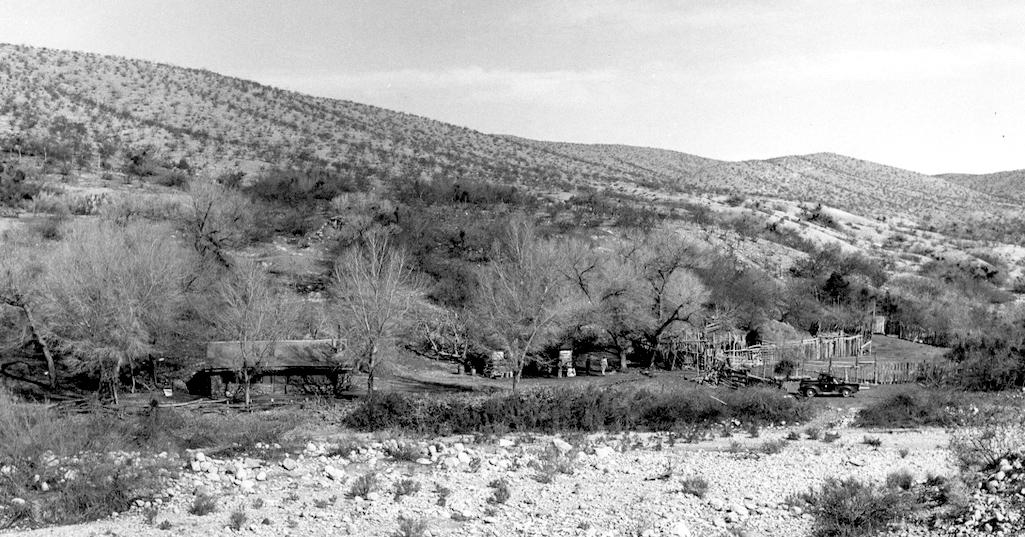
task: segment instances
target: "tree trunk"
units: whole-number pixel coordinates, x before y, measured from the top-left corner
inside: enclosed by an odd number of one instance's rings
[[[513,377],[512,388],[514,394],[517,394],[518,385],[522,372],[522,367],[518,367],[513,373]]]
[[[23,300],[18,300],[23,310],[26,314],[30,329],[34,338],[40,345],[47,363],[50,387],[56,389],[56,378],[55,363],[52,354],[48,345],[37,328],[36,322],[29,305]]]
[[[373,401],[374,395],[374,385],[376,364],[375,362],[378,349],[376,342],[371,344],[367,364],[368,373],[367,386],[368,397]]]
[[[244,400],[246,407],[250,407],[251,403],[250,378],[249,368],[245,367],[242,372],[244,387],[243,385],[244,395]]]
[[[620,372],[627,372],[628,367],[627,364],[627,354],[625,349],[620,348],[618,352],[619,358],[619,364],[620,362],[619,368]]]

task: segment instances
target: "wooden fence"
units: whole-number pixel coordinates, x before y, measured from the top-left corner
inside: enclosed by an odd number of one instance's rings
[[[765,344],[746,347],[716,347],[706,340],[677,340],[667,342],[660,350],[663,362],[672,367],[687,367],[705,371],[713,368],[725,359],[731,368],[745,368],[755,375],[768,378],[790,378],[811,377],[827,372],[850,382],[885,384],[931,381],[953,373],[947,365],[928,362],[877,362],[871,352],[871,341],[859,334],[849,335],[841,333],[779,344]]]

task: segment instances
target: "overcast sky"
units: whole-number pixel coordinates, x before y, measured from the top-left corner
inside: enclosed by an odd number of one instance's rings
[[[485,131],[549,140],[619,143],[667,148],[719,159],[736,160],[829,151],[929,173],[982,172],[1025,168],[1025,1],[727,1],[689,2],[449,0],[285,1],[148,0],[98,1],[0,0],[0,42],[99,52],[210,70],[316,95],[346,99],[417,114]]]

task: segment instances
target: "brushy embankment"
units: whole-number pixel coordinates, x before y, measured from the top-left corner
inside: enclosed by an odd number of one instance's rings
[[[711,390],[695,387],[681,387],[666,392],[643,389],[592,387],[582,388],[537,389],[520,393],[483,396],[454,395],[445,397],[412,395],[395,393],[378,395],[373,401],[362,401],[345,419],[345,425],[362,430],[398,429],[417,434],[450,434],[526,432],[553,433],[572,431],[585,432],[634,430],[668,431],[697,426],[707,426],[733,419],[756,424],[805,421],[811,417],[811,407],[774,389]]]
[[[860,411],[855,424],[861,427],[878,427],[905,428],[925,426],[949,427],[967,425],[980,419],[982,413],[992,412],[995,407],[980,394],[968,393],[951,390],[936,390],[912,388],[904,392],[894,394],[871,404]]]
[[[182,464],[177,454],[188,448],[210,448],[225,455],[248,451],[257,443],[279,443],[283,433],[294,427],[294,416],[279,415],[191,416],[153,407],[145,415],[121,417],[104,412],[64,415],[35,404],[25,404],[0,388],[0,528],[15,526],[24,527],[69,524],[92,520],[128,510],[136,500],[148,500],[162,490],[167,480],[173,478]]]

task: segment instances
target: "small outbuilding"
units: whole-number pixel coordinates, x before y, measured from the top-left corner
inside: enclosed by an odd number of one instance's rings
[[[253,370],[250,386],[253,394],[306,394],[313,393],[337,395],[349,389],[355,365],[346,352],[345,340],[336,339],[319,339],[315,340],[248,341],[249,356],[262,356]],[[217,397],[232,393],[239,385],[243,346],[239,341],[216,341],[208,343],[204,367],[198,371],[188,383],[189,392],[194,395]]]

